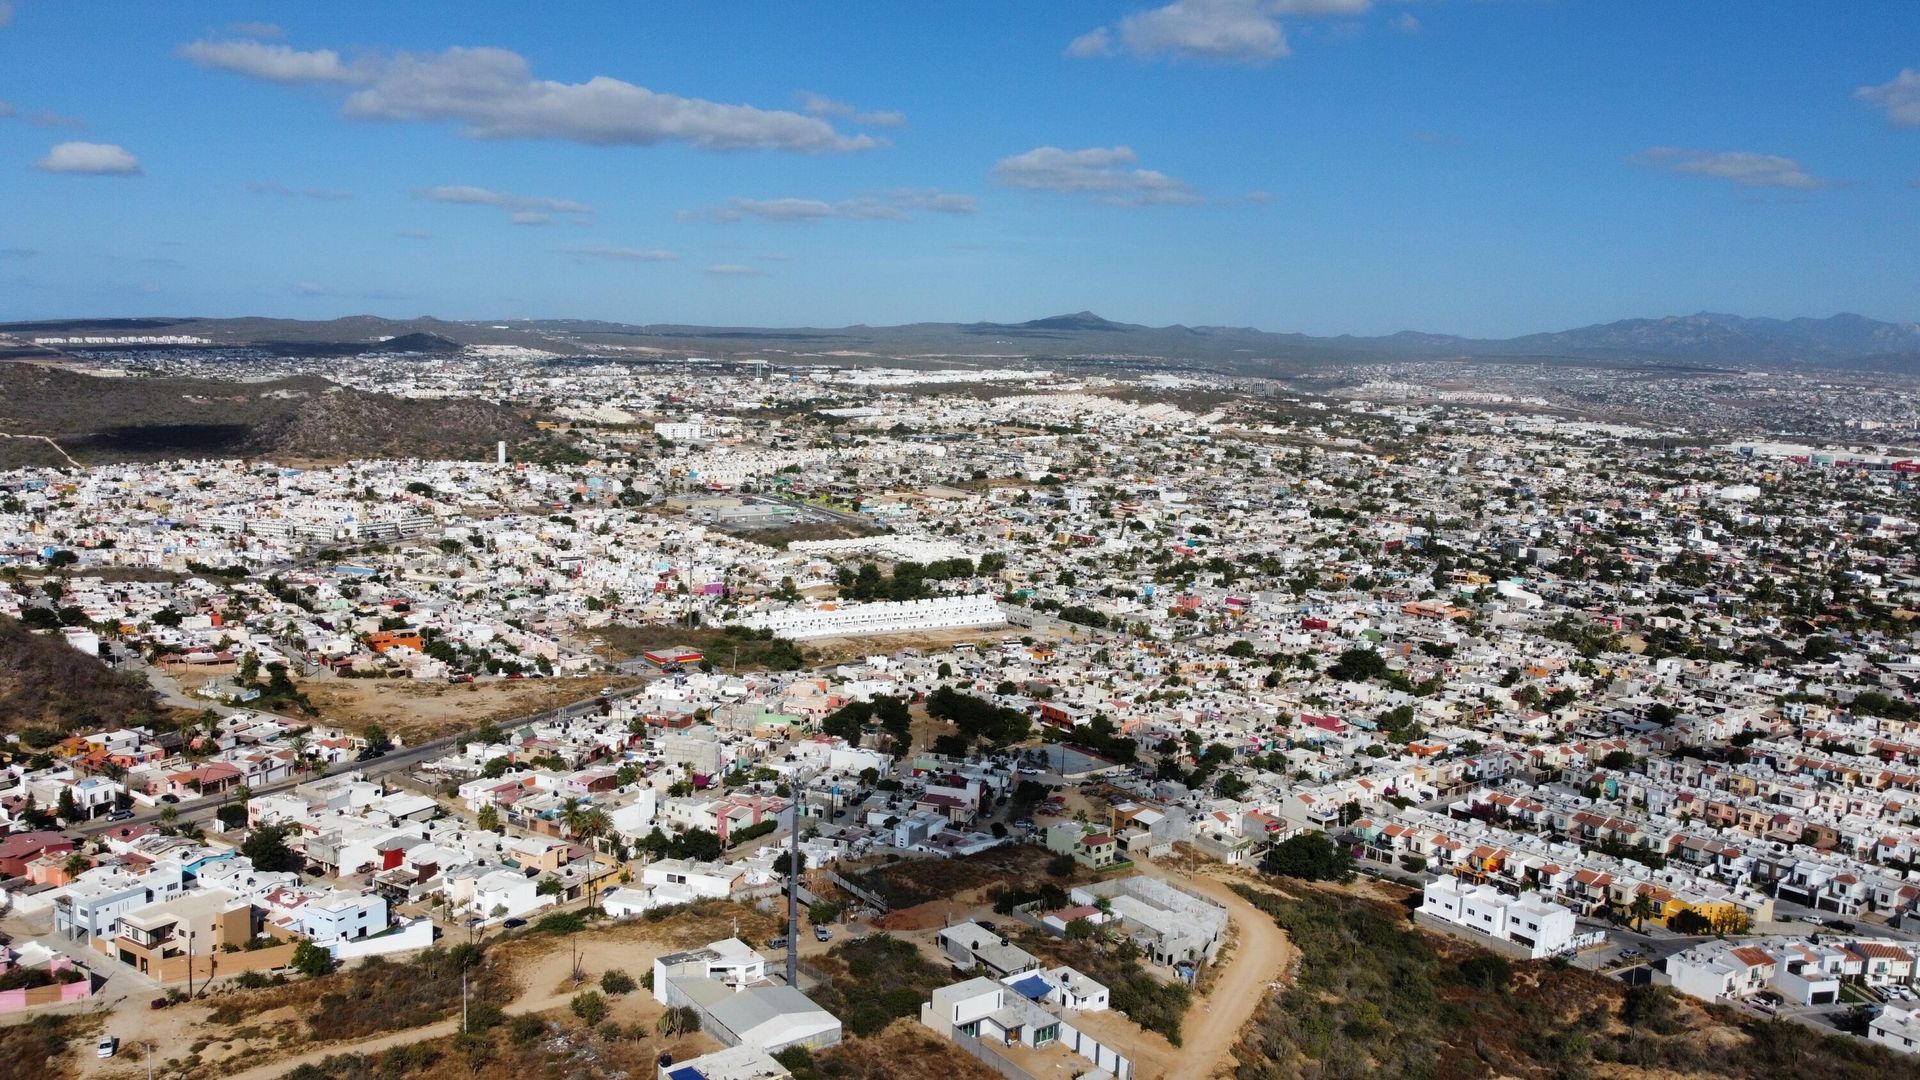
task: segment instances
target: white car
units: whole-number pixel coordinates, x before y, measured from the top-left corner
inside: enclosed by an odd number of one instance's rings
[[[118,1041],[117,1037],[109,1035],[101,1038],[97,1046],[97,1057],[102,1059],[114,1057],[117,1052]]]

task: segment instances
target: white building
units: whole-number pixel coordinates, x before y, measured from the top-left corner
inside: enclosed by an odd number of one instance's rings
[[[1902,1005],[1889,1004],[1869,1022],[1868,1040],[1902,1053],[1912,1054],[1920,1049],[1920,1005]]]
[[[799,640],[831,636],[869,635],[1002,626],[1007,620],[993,596],[984,594],[891,602],[802,606],[748,614],[738,621],[754,629],[767,629],[782,637]]]
[[[325,945],[335,941],[359,939],[384,931],[388,924],[387,902],[377,894],[356,894],[337,892],[305,904],[298,909],[296,929],[317,944]]]
[[[1453,877],[1443,877],[1426,885],[1419,911],[1435,919],[1517,945],[1537,959],[1562,953],[1572,948],[1577,926],[1573,911],[1532,894],[1512,897],[1490,886],[1464,884]]]

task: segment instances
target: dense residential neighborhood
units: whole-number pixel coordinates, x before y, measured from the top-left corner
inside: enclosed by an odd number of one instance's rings
[[[136,692],[132,707],[75,707],[21,685],[0,806],[7,933],[58,1002],[111,987],[141,1000],[518,933],[581,913],[639,924],[720,902],[782,921],[772,944],[725,935],[653,959],[655,1001],[722,1046],[696,1076],[753,1075],[870,1035],[868,1022],[815,1003],[835,931],[875,934],[903,918],[875,876],[907,866],[1027,857],[1049,888],[1009,879],[992,927],[963,912],[925,928],[923,960],[950,978],[909,989],[920,1026],[990,1065],[1154,1077],[1145,1005],[1121,1021],[1103,976],[1033,946],[1123,951],[1137,986],[1201,986],[1246,929],[1222,898],[1194,889],[1210,873],[1372,880],[1410,894],[1409,924],[1514,961],[1564,964],[1909,1051],[1920,904],[1920,715],[1915,712],[1915,465],[1887,451],[1676,439],[1665,429],[1396,394],[1305,398],[1159,375],[1148,403],[1112,379],[1029,372],[980,393],[926,393],[946,372],[667,373],[645,382],[496,356],[487,383],[507,399],[558,398],[574,462],[360,460],[296,467],[226,459],[0,473],[0,613],[36,658],[51,649]],[[403,390],[475,393],[469,365],[421,359]],[[784,920],[794,858],[801,897],[822,937]],[[534,686],[539,707],[461,706]],[[796,986],[781,969],[806,944]]]

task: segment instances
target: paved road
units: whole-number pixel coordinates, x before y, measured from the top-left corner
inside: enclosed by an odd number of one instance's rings
[[[364,762],[340,763],[314,774],[306,774],[250,789],[252,795],[261,795],[285,791],[323,776],[357,771],[371,778],[404,769],[441,756],[470,737],[465,732],[391,751],[382,757]],[[596,710],[600,695],[596,694],[576,703],[535,713],[496,725],[504,732],[555,719],[579,717]],[[128,825],[159,821],[165,810],[157,809],[117,821],[98,819],[73,827],[70,832],[89,835]],[[227,800],[217,795],[179,802],[173,806],[181,820],[210,813]],[[607,696],[612,700],[632,696],[646,688],[642,685]]]

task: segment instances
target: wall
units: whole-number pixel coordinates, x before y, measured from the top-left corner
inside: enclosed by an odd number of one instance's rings
[[[364,938],[335,941],[330,947],[336,960],[342,961],[365,956],[428,948],[433,943],[433,922],[427,918],[420,918],[394,932]]]
[[[68,1003],[85,999],[93,994],[93,980],[89,978],[78,982],[0,991],[0,1013],[47,1005]]]

